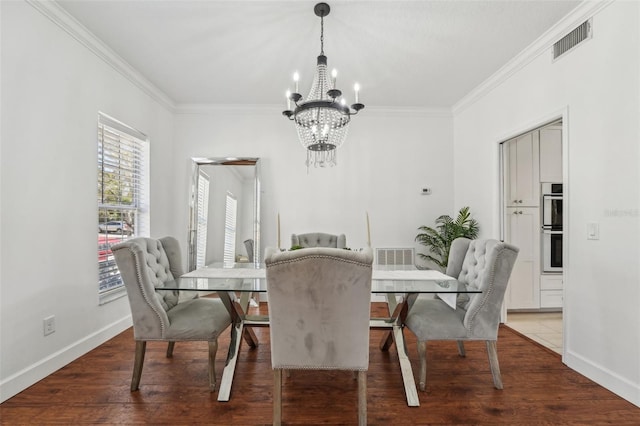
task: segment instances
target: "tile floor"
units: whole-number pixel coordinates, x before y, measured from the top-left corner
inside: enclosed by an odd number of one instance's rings
[[[506,325],[530,338],[535,341],[556,352],[562,354],[563,333],[562,318],[562,312],[537,313],[523,312],[508,312]]]

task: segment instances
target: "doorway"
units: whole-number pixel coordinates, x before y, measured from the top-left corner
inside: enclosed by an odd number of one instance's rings
[[[566,228],[563,224],[564,183],[563,156],[563,119],[555,119],[500,142],[502,239],[519,247],[520,251],[505,295],[504,316],[506,325],[548,348],[561,354],[563,343],[563,287],[564,279],[563,256],[563,243],[566,239]],[[552,212],[556,221],[553,226],[547,223]]]

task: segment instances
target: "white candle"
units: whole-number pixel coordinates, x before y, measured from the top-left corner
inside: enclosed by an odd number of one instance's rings
[[[279,250],[281,245],[280,232],[280,216],[278,212],[277,219],[277,246]]]
[[[355,83],[354,86],[355,98],[355,102],[356,104],[359,103],[359,97],[360,85],[357,83]]]
[[[293,77],[295,84],[295,93],[299,93],[299,75],[297,71],[295,72],[294,73]]]
[[[367,233],[367,242],[369,247],[371,247],[371,243],[370,228],[370,224],[368,212],[366,212]]]
[[[336,88],[337,70],[334,68],[331,73],[332,79],[333,88],[335,89]]]
[[[290,90],[287,90],[286,92],[287,106],[287,110],[291,110],[291,102],[290,98],[291,94]]]

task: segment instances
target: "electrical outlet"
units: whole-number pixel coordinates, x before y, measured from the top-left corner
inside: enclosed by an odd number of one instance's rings
[[[43,326],[44,336],[49,335],[55,332],[55,316],[52,315],[43,319]]]

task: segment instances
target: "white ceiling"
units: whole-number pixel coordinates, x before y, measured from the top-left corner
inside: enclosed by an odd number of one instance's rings
[[[301,75],[300,91],[306,96],[311,84],[316,58],[320,50],[320,19],[313,12],[315,1],[274,1],[108,0],[81,1],[59,0],[61,6],[177,104],[235,104],[266,105],[285,104],[284,92],[293,87],[291,76],[296,69]],[[352,1],[330,1],[331,13],[325,19],[325,50],[330,68],[338,68],[338,86],[351,103],[353,82],[361,84],[361,101],[368,106],[395,107],[450,107],[494,73],[578,5],[580,1],[558,0],[512,1],[493,0],[463,1]]]

